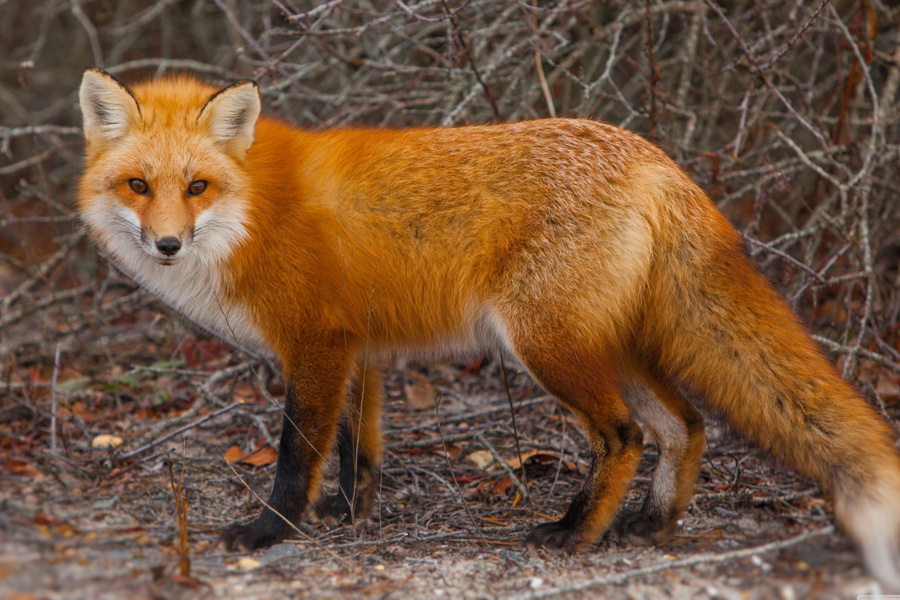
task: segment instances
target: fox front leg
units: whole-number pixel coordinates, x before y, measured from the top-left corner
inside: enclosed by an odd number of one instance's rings
[[[228,549],[233,550],[240,546],[248,550],[268,547],[291,537],[309,505],[317,496],[320,488],[322,464],[334,441],[341,414],[343,399],[346,392],[349,362],[344,347],[324,348],[319,345],[312,351],[285,363],[285,377],[287,384],[283,424],[274,486],[268,501],[256,520],[246,525],[234,525],[223,531],[222,540]]]

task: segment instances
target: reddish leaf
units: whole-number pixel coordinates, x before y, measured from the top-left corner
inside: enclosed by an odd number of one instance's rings
[[[496,482],[493,487],[492,491],[494,494],[501,495],[505,494],[511,486],[511,477],[507,475]]]
[[[34,517],[33,520],[34,524],[49,526],[59,526],[65,523],[47,515],[40,514]]]
[[[232,389],[231,395],[233,400],[242,403],[253,403],[259,400],[259,394],[254,386],[246,382],[242,382],[235,385]]]
[[[6,458],[4,462],[4,466],[6,470],[13,474],[36,478],[43,476],[43,473],[27,462],[11,458]]]
[[[181,346],[181,352],[184,359],[186,367],[191,368],[197,367],[200,363],[200,359],[195,344],[192,342],[186,341]]]
[[[522,463],[537,462],[543,464],[554,463],[559,461],[561,457],[557,454],[551,452],[535,450],[531,450],[522,454],[521,461],[518,456],[512,458],[506,461],[509,466],[513,469],[519,469]],[[568,470],[575,470],[575,466],[574,462],[565,460],[563,464]]]
[[[236,446],[231,446],[224,454],[224,458],[231,463],[239,461],[244,457],[244,453]]]
[[[270,446],[266,445],[241,460],[242,463],[248,464],[259,467],[274,464],[277,460],[279,452]]]

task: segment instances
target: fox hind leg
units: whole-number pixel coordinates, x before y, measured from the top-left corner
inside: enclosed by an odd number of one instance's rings
[[[375,487],[381,463],[382,449],[381,411],[382,407],[382,379],[379,367],[371,364],[360,364],[352,381],[343,419],[338,432],[339,476],[339,488],[336,494],[324,496],[314,505],[314,512],[320,519],[352,522],[369,516],[374,502]]]
[[[642,452],[642,431],[632,417],[618,390],[616,369],[602,354],[585,352],[570,345],[554,345],[555,352],[542,355],[524,348],[515,348],[523,363],[547,391],[573,410],[580,420],[590,442],[591,467],[581,490],[576,494],[564,516],[559,521],[541,524],[529,533],[525,541],[526,545],[564,551],[570,553],[587,549],[596,542],[613,521],[621,500],[633,477]]]
[[[705,440],[705,433],[702,416],[679,392],[661,384],[653,378],[645,377],[650,389],[629,385],[622,392],[627,404],[656,441],[659,449],[659,459],[653,474],[652,483],[641,508],[637,511],[623,512],[616,521],[615,529],[634,543],[659,544],[670,539],[693,494]]]

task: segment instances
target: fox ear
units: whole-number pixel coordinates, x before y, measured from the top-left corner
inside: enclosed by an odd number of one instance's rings
[[[130,90],[113,77],[100,69],[92,68],[84,72],[79,94],[80,104],[83,115],[85,137],[89,144],[109,142],[124,135],[132,125],[140,119],[140,106]]]
[[[261,110],[261,104],[257,84],[249,79],[230,85],[212,96],[201,109],[198,119],[199,124],[207,127],[212,137],[222,144],[235,156],[242,159],[253,142],[256,123]]]

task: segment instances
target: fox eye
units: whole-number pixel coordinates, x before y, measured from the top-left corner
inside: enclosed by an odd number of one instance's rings
[[[207,189],[208,182],[204,180],[196,180],[190,184],[188,191],[189,195],[195,196],[203,193]]]
[[[149,187],[146,182],[141,179],[133,178],[128,181],[131,190],[138,194],[142,194],[143,195],[149,193]]]

